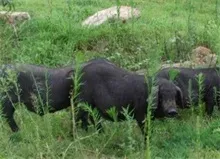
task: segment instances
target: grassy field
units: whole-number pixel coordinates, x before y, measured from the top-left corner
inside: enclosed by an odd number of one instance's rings
[[[214,53],[219,54],[220,46],[220,0],[214,0],[110,0],[106,1],[100,0],[46,0],[42,1],[34,0],[14,0],[16,11],[28,11],[33,19],[19,26],[17,32],[18,36],[15,36],[14,31],[6,24],[0,20],[0,64],[7,63],[21,63],[42,64],[49,67],[59,67],[74,63],[75,56],[82,53],[85,61],[94,57],[106,57],[120,66],[129,70],[134,71],[141,69],[146,69],[149,75],[155,73],[160,67],[162,62],[166,60],[176,61],[189,59],[188,58],[192,49],[199,45],[208,46]],[[71,136],[71,126],[70,113],[65,110],[52,114],[48,114],[42,117],[28,112],[23,106],[16,111],[16,119],[22,131],[16,133],[12,133],[4,119],[0,119],[0,158],[15,159],[32,158],[41,159],[73,158],[79,159],[83,158],[94,159],[98,158],[107,159],[121,158],[126,159],[142,159],[147,157],[142,135],[138,127],[134,121],[130,120],[118,123],[113,123],[103,120],[105,132],[97,135],[95,128],[90,127],[89,132],[85,132],[81,128],[77,128],[77,133],[75,141]],[[177,159],[188,158],[193,159],[208,158],[220,158],[220,114],[216,109],[212,118],[201,115],[199,115],[190,109],[181,111],[181,118],[173,119],[156,120],[152,121],[152,132],[150,138],[150,147],[151,158],[160,159]],[[102,9],[110,7],[116,5],[128,5],[136,7],[141,11],[141,17],[124,23],[118,21],[106,23],[101,26],[93,28],[82,27],[81,22],[90,15]],[[8,9],[0,6],[0,10]]]

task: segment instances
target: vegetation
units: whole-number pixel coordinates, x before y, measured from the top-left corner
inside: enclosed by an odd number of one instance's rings
[[[145,68],[147,74],[152,75],[160,68],[160,64],[166,60],[176,61],[188,59],[192,49],[199,45],[207,46],[217,54],[219,54],[220,46],[220,24],[220,0],[131,0],[116,1],[90,0],[48,0],[42,1],[32,0],[12,0],[16,11],[28,11],[33,19],[17,27],[16,34],[10,25],[0,20],[0,64],[7,63],[22,63],[41,64],[50,67],[58,67],[74,63],[78,54],[83,55],[84,61],[96,57],[106,57],[120,66],[129,70],[134,71]],[[77,134],[73,140],[71,122],[69,112],[65,110],[52,114],[48,114],[42,117],[29,112],[21,105],[16,112],[16,120],[21,128],[20,132],[12,134],[3,117],[0,121],[0,158],[40,158],[44,159],[61,158],[90,158],[136,158],[141,159],[146,157],[167,159],[186,158],[220,158],[220,114],[216,109],[212,118],[208,118],[202,113],[198,112],[193,109],[181,110],[181,117],[176,119],[168,119],[151,121],[147,118],[150,128],[148,148],[144,147],[143,137],[135,121],[128,117],[126,122],[115,122],[103,121],[105,133],[98,134],[92,125],[87,133],[78,126],[76,130]],[[133,19],[123,23],[119,21],[109,22],[97,27],[82,27],[81,22],[90,15],[102,9],[114,5],[128,5],[139,8],[142,16],[138,19]],[[0,10],[7,10],[7,7],[0,6]],[[199,76],[198,82],[203,79]],[[201,102],[197,108],[202,107]]]

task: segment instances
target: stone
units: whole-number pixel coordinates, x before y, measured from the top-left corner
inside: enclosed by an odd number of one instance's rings
[[[192,54],[191,57],[193,62],[197,65],[201,65],[205,67],[214,67],[216,66],[217,58],[216,54],[214,54],[211,50],[207,48],[202,46],[198,46],[198,47],[192,50]]]
[[[137,70],[136,73],[140,75],[146,75],[147,73],[147,69],[139,69],[141,70]]]
[[[161,68],[174,67],[179,67],[196,68],[202,67],[204,68],[211,67],[215,67],[217,62],[217,55],[213,53],[210,49],[207,48],[202,46],[199,46],[192,50],[191,58],[190,61],[186,61],[177,63],[170,63],[168,60],[166,63],[162,64]]]
[[[17,24],[31,19],[30,15],[28,14],[30,13],[24,12],[16,12],[0,11],[0,19],[4,20],[8,23],[14,25],[16,25]]]
[[[193,63],[190,61],[183,61],[185,62],[171,63],[166,63],[162,64],[161,68],[164,69],[162,68],[175,67],[184,67],[193,68],[194,67],[194,63]]]
[[[113,19],[120,19],[124,22],[127,22],[125,21],[132,18],[136,18],[140,17],[140,11],[138,9],[130,7],[131,6],[121,6],[119,7],[115,6],[97,12],[82,22],[82,25],[85,26],[97,26],[102,24],[108,20]],[[119,12],[119,16],[118,14]]]

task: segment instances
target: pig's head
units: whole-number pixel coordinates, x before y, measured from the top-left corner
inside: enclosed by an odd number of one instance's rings
[[[156,107],[155,116],[156,117],[175,117],[178,115],[177,106],[183,107],[183,97],[181,89],[173,83],[173,82],[166,79],[160,78],[162,79],[158,79],[156,88],[157,87],[155,96],[154,101]]]

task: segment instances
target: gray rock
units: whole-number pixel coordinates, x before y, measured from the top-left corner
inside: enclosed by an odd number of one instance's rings
[[[137,70],[136,73],[140,75],[147,75],[147,70],[145,69],[139,69],[141,70]]]
[[[97,12],[82,22],[82,25],[85,26],[97,26],[102,24],[108,20],[111,19],[116,19],[118,18],[122,20],[123,21],[125,21],[131,18],[136,18],[140,17],[140,11],[138,9],[127,6],[118,6],[120,7],[115,6],[114,7],[108,8]]]
[[[210,67],[215,67],[217,62],[217,55],[213,53],[210,49],[207,48],[202,46],[198,46],[197,48],[193,49],[191,54],[190,59],[189,61],[180,62],[176,63],[172,63],[168,62],[168,61],[163,64],[162,64],[161,68],[174,67],[183,67],[194,68],[201,67],[205,68]]]
[[[30,15],[28,14],[30,13],[24,12],[12,12],[4,11],[0,11],[0,19],[4,20],[8,23],[13,25],[17,25],[15,24],[26,21],[31,19]]]

